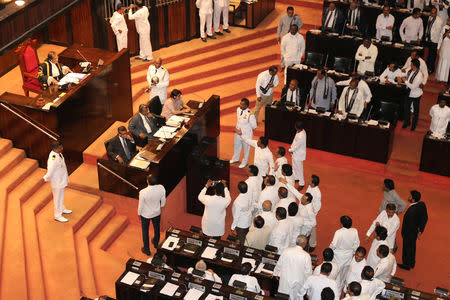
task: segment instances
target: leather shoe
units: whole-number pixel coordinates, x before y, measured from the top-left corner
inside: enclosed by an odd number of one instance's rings
[[[141,249],[142,253],[146,254],[147,256],[151,256],[151,254],[150,250],[145,250],[143,246]]]
[[[413,124],[410,129],[412,131],[414,131],[416,128],[415,124],[414,126]]]
[[[223,33],[219,31],[220,32],[215,32],[216,35],[223,36],[224,34]]]
[[[406,123],[403,123],[402,129],[403,128],[404,129],[408,127],[410,125]]]
[[[207,38],[214,39],[218,39],[216,37],[211,35],[212,36],[208,35],[207,34]]]
[[[72,210],[66,209],[61,213],[66,214],[71,214],[72,212]]]
[[[223,31],[227,33],[231,33],[232,32],[228,29],[223,29]]]
[[[403,264],[398,264],[398,267],[402,268],[400,269],[408,270],[408,271],[412,268],[410,266]]]
[[[202,38],[200,39],[204,42],[207,42],[207,39],[206,38]]]
[[[66,223],[64,222],[68,222],[68,219],[64,218],[66,217],[61,216],[59,217],[55,217],[55,220],[59,222]]]

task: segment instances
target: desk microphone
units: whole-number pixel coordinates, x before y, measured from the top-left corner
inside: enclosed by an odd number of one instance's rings
[[[77,48],[76,52],[77,51],[81,57],[85,60],[84,62],[80,62],[80,65],[83,70],[82,71],[83,73],[87,73],[89,72],[91,67],[91,63],[87,61],[87,60],[79,50]]]
[[[85,62],[89,62],[87,60],[79,50],[78,49],[76,50],[85,61]]]
[[[342,36],[345,30],[347,24],[346,23],[348,19],[348,15],[344,22],[343,31],[342,29],[341,36]]]
[[[205,102],[206,104],[206,102],[205,98],[204,98],[200,96],[195,93],[191,93],[194,95],[202,99],[204,101],[200,103],[198,107],[198,108],[202,108],[204,104]]]

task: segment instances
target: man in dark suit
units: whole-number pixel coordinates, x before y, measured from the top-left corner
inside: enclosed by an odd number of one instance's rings
[[[341,32],[344,20],[343,21],[343,16],[342,12],[338,9],[337,9],[335,4],[334,2],[330,2],[329,6],[324,11],[322,15],[322,25],[321,29],[327,31],[331,31],[336,33],[340,33]]]
[[[363,18],[361,10],[358,6],[357,2],[355,1],[351,1],[349,7],[346,17],[344,33],[346,34],[350,34],[350,35],[359,33],[359,34],[363,35],[365,32],[364,28],[364,24],[362,21]]]
[[[148,142],[158,130],[155,119],[153,117],[149,112],[148,106],[142,103],[139,107],[139,112],[131,118],[129,123],[128,128],[131,132],[135,140],[137,145],[142,147],[146,145]]]
[[[281,94],[280,102],[284,105],[292,105],[303,106],[301,102],[302,102],[302,98],[301,95],[300,90],[298,87],[298,82],[296,79],[292,79],[289,83],[289,84],[284,87],[283,88]]]
[[[426,206],[424,202],[420,201],[421,197],[421,193],[413,189],[410,193],[408,200],[411,204],[404,215],[401,234],[403,239],[403,243],[402,262],[404,263],[398,265],[401,269],[409,270],[415,266],[415,262],[416,244],[417,238],[421,239],[420,238],[425,228],[428,219],[427,210]]]
[[[138,153],[134,139],[130,133],[127,130],[125,126],[120,126],[118,129],[118,135],[109,141],[107,148],[107,154],[109,158],[123,164],[128,164],[133,157]]]

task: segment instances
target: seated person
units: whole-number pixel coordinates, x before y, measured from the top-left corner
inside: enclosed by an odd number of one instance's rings
[[[204,273],[201,277],[204,279],[212,281],[219,283],[223,283],[222,282],[221,278],[210,269],[207,269],[207,266],[204,260],[199,260],[196,264],[194,269],[203,273],[204,271]],[[198,276],[194,274],[193,273],[194,268],[190,267],[187,272],[189,274],[193,274],[194,276]]]
[[[350,113],[355,114],[358,118],[364,110],[363,92],[357,88],[358,80],[356,79],[352,79],[349,86],[344,88],[339,101],[337,109],[337,112],[345,117]]]
[[[141,104],[139,107],[139,112],[133,116],[130,120],[128,127],[132,134],[135,140],[137,145],[142,147],[146,145],[148,142],[158,130],[155,120],[149,112],[147,105]]]
[[[131,160],[138,152],[136,149],[136,145],[133,137],[127,130],[125,126],[120,126],[118,129],[118,134],[114,138],[110,140],[107,149],[107,154],[110,159],[118,162],[122,164],[128,164]]]
[[[38,72],[38,80],[42,85],[44,89],[53,84],[58,84],[59,80],[61,80],[67,73],[72,72],[67,66],[62,66],[58,61],[59,58],[55,51],[49,51],[47,58],[39,67]]]
[[[179,89],[174,89],[171,93],[169,98],[168,98],[164,104],[161,115],[166,118],[167,121],[172,115],[176,115],[188,112],[190,112],[190,108],[185,106],[182,99],[182,93]]]
[[[317,70],[317,75],[313,78],[311,86],[310,95],[310,99],[308,99],[308,105],[315,109],[318,107],[322,107],[326,110],[334,110],[336,100],[337,96],[336,87],[334,80],[330,77],[328,77],[325,69]]]
[[[361,33],[364,31],[362,27],[363,26],[363,22],[361,20],[361,10],[358,6],[357,2],[355,1],[351,1],[349,7],[349,9],[347,13],[347,20],[345,24],[344,33],[347,34]]]
[[[253,276],[248,275],[252,269],[252,265],[248,262],[247,262],[241,265],[241,267],[240,274],[233,274],[230,279],[228,285],[233,286],[234,282],[238,281],[242,282],[246,284],[246,290],[252,292],[257,293],[261,293],[261,289],[259,284],[257,278]]]
[[[388,66],[380,76],[379,78],[381,84],[396,84],[397,77],[401,77],[401,71],[396,65],[394,62],[391,62]]]
[[[289,83],[289,85],[287,85],[282,89],[280,101],[283,105],[294,105],[301,106],[301,95],[300,90],[298,87],[298,80],[294,79],[292,79]]]
[[[430,128],[432,135],[438,138],[444,138],[447,130],[448,124],[450,121],[450,108],[446,104],[446,99],[440,98],[438,103],[432,106],[429,113],[432,119],[431,121]]]
[[[150,257],[147,261],[147,263],[151,264],[157,267],[162,267],[165,269],[173,270],[174,269],[167,265],[167,256],[161,252],[156,252],[153,257]]]
[[[355,60],[359,61],[357,72],[363,76],[366,72],[374,72],[375,62],[378,55],[378,48],[372,43],[370,38],[365,38],[362,45],[359,46],[355,55]]]

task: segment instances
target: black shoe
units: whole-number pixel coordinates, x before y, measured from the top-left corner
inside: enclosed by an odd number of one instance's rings
[[[416,129],[416,125],[412,125],[410,130],[413,131]]]
[[[220,32],[215,32],[216,35],[223,36],[224,34],[223,33],[219,31]]]
[[[308,252],[311,253],[315,250],[315,247],[309,247]]]
[[[207,39],[206,38],[202,38],[200,39],[204,42],[207,42]]]
[[[228,29],[223,29],[223,31],[227,33],[231,33],[232,32]]]
[[[214,39],[218,39],[214,36],[211,36],[207,35],[207,38]]]
[[[141,249],[142,253],[146,254],[147,256],[151,256],[151,254],[150,250],[143,249],[145,248],[143,246]]]
[[[403,123],[402,129],[403,128],[404,129],[408,127],[410,125],[406,123]]]
[[[410,266],[403,264],[398,264],[398,267],[402,268],[400,269],[408,270],[408,271],[412,268]]]

